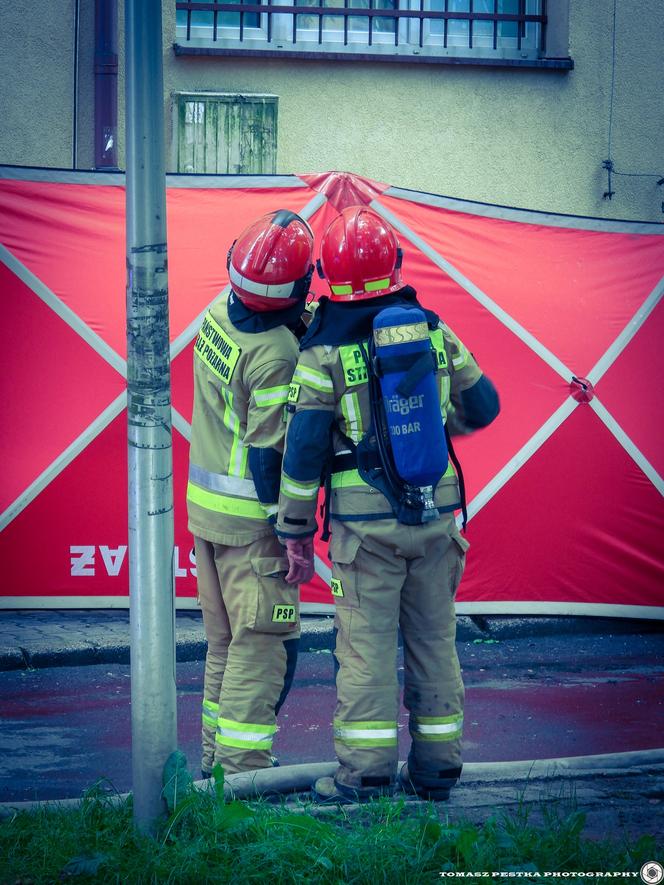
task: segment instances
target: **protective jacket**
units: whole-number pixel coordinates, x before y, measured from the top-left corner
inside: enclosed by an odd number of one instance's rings
[[[355,466],[349,463],[348,439],[357,444],[369,430],[371,417],[366,364],[362,352],[371,333],[373,317],[386,306],[418,306],[413,288],[405,287],[400,292],[362,303],[338,304],[322,299],[312,323],[300,344],[301,353],[290,387],[288,399],[289,422],[283,467],[277,532],[282,537],[306,536],[317,531],[316,506],[321,476],[331,466],[331,519],[343,521],[394,519],[393,511],[385,496],[362,480]],[[425,310],[431,343],[436,355],[440,407],[444,421],[451,417],[454,433],[468,432],[491,422],[498,412],[498,399],[492,384],[481,372],[475,360],[455,334],[431,311]],[[451,463],[435,490],[434,503],[440,514],[460,508],[459,483]]]
[[[187,500],[190,531],[196,536],[212,542],[231,545],[245,545],[274,531],[269,519],[276,511],[285,424],[284,410],[291,378],[298,354],[298,340],[285,322],[295,323],[302,311],[301,304],[289,310],[260,314],[247,310],[231,292],[230,299],[219,299],[207,312],[194,348],[194,405]]]

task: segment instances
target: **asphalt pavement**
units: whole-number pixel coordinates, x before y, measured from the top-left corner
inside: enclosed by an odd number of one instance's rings
[[[519,783],[503,774],[504,767],[524,761],[526,772],[532,760],[603,758],[615,760],[605,772],[595,760],[593,771],[574,782],[573,792],[590,814],[597,832],[654,833],[664,828],[664,792],[659,784],[664,768],[664,623],[586,618],[463,618],[459,619],[457,644],[466,690],[464,737],[465,787],[456,794],[456,810],[476,819],[516,802],[526,789],[533,802],[562,788],[554,777]],[[128,612],[124,611],[0,612],[0,755],[0,803],[78,797],[100,778],[108,790],[123,792],[131,789],[131,740]],[[303,622],[301,652],[293,688],[282,711],[274,748],[283,765],[331,763],[334,758],[331,724],[335,700],[331,617],[306,617]],[[199,611],[177,614],[178,744],[187,756],[192,774],[197,777],[200,754],[200,718],[205,640]],[[406,758],[409,742],[406,712],[402,707],[399,718],[399,758]]]
[[[128,662],[130,646],[129,611],[124,609],[108,610],[0,610],[0,671],[7,670]],[[479,640],[553,636],[608,635],[648,635],[664,631],[664,622],[630,619],[559,617],[460,616],[457,621],[457,640],[461,642]],[[183,662],[205,659],[206,643],[200,610],[176,612],[176,642],[177,660]],[[304,652],[332,647],[332,616],[303,616],[301,648]]]

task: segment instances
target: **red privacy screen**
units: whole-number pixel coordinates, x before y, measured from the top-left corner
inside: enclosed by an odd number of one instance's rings
[[[660,431],[664,409],[664,307],[664,225],[556,216],[471,203],[397,188],[346,173],[321,173],[297,176],[169,176],[167,195],[177,606],[195,606],[195,564],[186,523],[185,495],[192,400],[192,347],[203,312],[227,285],[225,254],[238,233],[255,217],[274,208],[289,208],[308,217],[318,240],[328,223],[347,205],[368,203],[396,228],[404,251],[403,276],[468,346],[500,392],[502,412],[492,426],[456,444],[466,478],[471,549],[457,601],[457,611],[469,613],[592,614],[664,618],[664,453]],[[4,367],[1,399],[0,565],[3,576],[0,607],[119,607],[128,605],[126,454],[125,243],[123,175],[0,168],[0,281]],[[331,610],[327,545],[317,539],[317,577],[301,590],[305,611]],[[325,294],[325,283],[315,281],[316,294]]]

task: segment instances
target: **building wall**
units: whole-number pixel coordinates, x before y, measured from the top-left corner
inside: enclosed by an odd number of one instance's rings
[[[74,62],[75,0],[55,0],[37,5],[33,0],[3,0],[0,11],[0,163],[71,168],[73,160]]]
[[[171,93],[182,90],[269,93],[279,96],[278,173],[347,170],[395,185],[468,199],[557,212],[661,221],[664,192],[653,177],[614,177],[612,201],[602,199],[608,181],[601,162],[607,158],[611,84],[613,4],[608,0],[569,0],[569,52],[576,64],[572,72],[443,65],[174,56],[175,2],[164,3],[164,75],[167,157],[172,155]],[[35,36],[28,0],[3,3],[0,53],[3,77],[9,72],[2,117],[11,124],[0,131],[0,162],[60,166],[71,166],[73,85],[72,42],[75,0],[52,0],[46,26]],[[661,79],[661,46],[664,42],[664,4],[659,0],[618,0],[612,153],[618,171],[664,173],[664,110],[657,86]],[[85,169],[93,166],[93,2],[81,3],[78,108],[78,166]],[[119,113],[119,164],[123,166],[124,92],[122,38],[120,42]],[[124,5],[119,1],[119,28],[122,35]],[[568,0],[549,0],[549,7],[566,4]]]
[[[657,188],[656,179],[614,178],[614,199],[603,200],[607,175],[601,168],[607,152],[612,50],[612,4],[607,0],[571,0],[569,14],[569,51],[576,64],[572,72],[425,64],[267,60],[214,57],[175,57],[168,48],[164,55],[166,92],[188,89],[273,93],[279,95],[279,126],[277,168],[279,172],[346,170],[404,187],[469,199],[557,212],[663,221],[664,188]],[[664,41],[664,4],[659,0],[618,0],[612,152],[617,170],[664,172],[664,109],[655,87],[661,76],[661,46]],[[168,7],[164,19],[164,44],[170,46],[175,35],[175,12]],[[550,9],[568,0],[549,0]]]

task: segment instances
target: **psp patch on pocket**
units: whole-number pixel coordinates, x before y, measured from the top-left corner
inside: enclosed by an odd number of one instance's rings
[[[286,622],[289,623],[293,623],[297,620],[296,607],[292,605],[274,604],[272,611],[272,622],[282,623]]]

